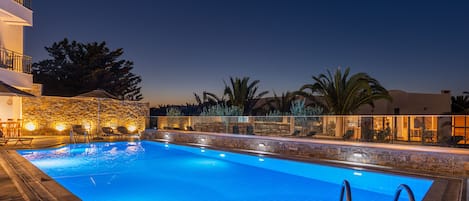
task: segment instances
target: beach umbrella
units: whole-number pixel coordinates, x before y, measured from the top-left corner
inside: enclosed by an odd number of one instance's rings
[[[98,103],[97,124],[96,127],[96,136],[99,132],[100,122],[100,103],[102,99],[118,99],[117,97],[106,91],[102,89],[97,89],[84,93],[80,94],[74,97],[83,97],[96,98]]]
[[[14,96],[29,97],[33,97],[35,96],[27,92],[23,91],[5,83],[2,81],[0,81],[0,96]]]

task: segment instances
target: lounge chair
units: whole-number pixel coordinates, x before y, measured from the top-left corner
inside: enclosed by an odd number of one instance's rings
[[[130,132],[126,127],[122,126],[118,126],[117,129],[118,132],[122,135],[131,135],[134,134]]]
[[[104,136],[119,136],[117,137],[123,136],[117,133],[114,133],[114,130],[110,127],[102,127],[101,129],[104,134]]]
[[[23,145],[31,145],[32,141],[34,138],[29,138],[19,137],[21,138],[17,138],[16,141],[15,145],[17,145],[19,143]]]
[[[80,137],[78,136],[83,136],[84,141],[88,140],[88,142],[90,141],[89,136],[85,128],[80,125],[73,125],[72,128],[72,132],[74,137],[75,143],[77,140],[76,138]]]
[[[461,141],[464,139],[464,136],[451,136],[447,138],[444,142],[446,145],[455,146]]]
[[[315,131],[311,131],[309,132],[308,132],[306,136],[311,137],[317,134],[317,132]]]

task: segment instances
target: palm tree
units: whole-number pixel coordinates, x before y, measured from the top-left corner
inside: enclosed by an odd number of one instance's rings
[[[204,91],[202,94],[202,98],[196,93],[194,93],[194,95],[198,105],[205,105],[203,106],[210,105],[216,105],[220,103],[223,103],[224,101],[223,97],[221,98],[220,98],[216,95],[213,93],[208,92]]]
[[[230,77],[230,86],[224,81],[225,85],[224,94],[228,97],[227,101],[229,105],[235,106],[243,108],[243,115],[250,115],[253,111],[254,107],[260,98],[261,98],[268,93],[268,91],[264,91],[257,94],[258,87],[257,86],[260,81],[259,80],[255,80],[249,84],[249,77],[237,78]]]
[[[350,68],[346,68],[343,74],[339,67],[333,75],[328,69],[327,74],[321,74],[318,76],[313,76],[312,79],[316,82],[313,84],[306,84],[301,87],[300,91],[303,91],[307,89],[311,90],[311,95],[320,95],[324,97],[325,105],[330,113],[339,115],[348,114],[352,114],[359,109],[360,106],[368,104],[374,108],[374,101],[381,99],[392,100],[392,99],[387,90],[375,79],[364,73],[359,73],[349,76]]]
[[[282,93],[282,94],[279,98],[275,92],[274,91],[274,96],[273,100],[268,101],[268,105],[269,105],[271,111],[272,111],[276,110],[282,114],[286,114],[290,112],[290,109],[292,101],[294,100],[296,95],[294,94],[296,93],[288,91],[284,93]]]
[[[465,95],[467,96],[452,96],[451,99],[451,112],[455,114],[469,114],[469,95]]]
[[[204,109],[207,109],[211,107],[212,106],[221,104],[225,102],[223,98],[224,97],[220,98],[218,96],[213,93],[208,92],[204,91],[202,94],[202,97],[196,93],[193,93],[197,103],[196,112],[196,113],[200,114]]]

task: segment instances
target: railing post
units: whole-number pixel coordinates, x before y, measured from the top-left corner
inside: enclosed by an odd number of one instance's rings
[[[340,197],[340,201],[343,201],[344,195],[345,192],[346,201],[352,201],[352,198],[350,186],[349,182],[346,180],[344,180],[342,184],[341,192]]]

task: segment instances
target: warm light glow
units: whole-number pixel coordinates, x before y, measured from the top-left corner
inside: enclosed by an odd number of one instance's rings
[[[30,131],[34,131],[36,129],[36,125],[32,122],[27,122],[29,123],[26,123],[24,127],[25,127],[26,130]]]
[[[137,127],[133,125],[130,125],[130,127],[129,125],[127,129],[131,132],[133,132],[137,130]]]
[[[170,137],[168,136],[170,135],[166,134],[165,133],[164,138],[168,139]]]
[[[359,157],[360,158],[364,156],[360,153],[353,153],[354,158],[355,157]]]
[[[90,130],[91,126],[90,124],[85,124],[84,127],[86,130]]]
[[[64,130],[65,130],[65,125],[63,124],[57,124],[55,127],[56,130],[60,132]]]

